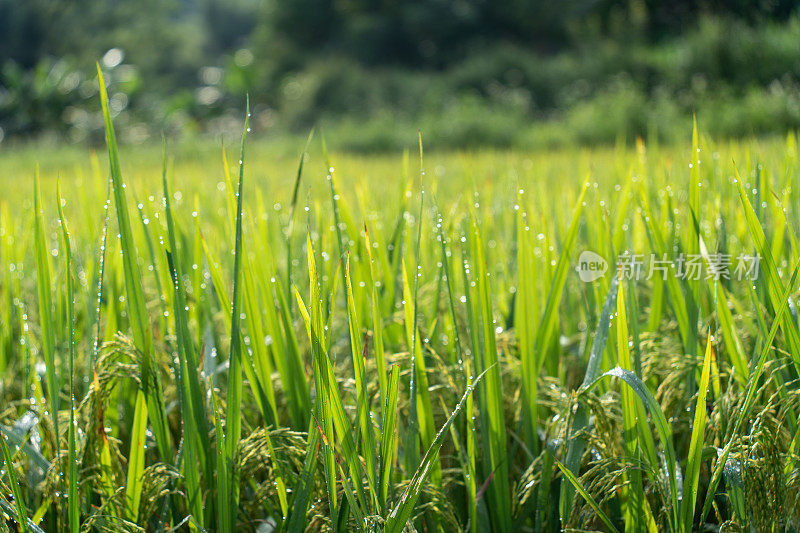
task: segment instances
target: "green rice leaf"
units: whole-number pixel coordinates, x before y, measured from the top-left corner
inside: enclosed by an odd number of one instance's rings
[[[780,300],[781,303],[777,309],[773,322],[762,348],[761,353],[754,369],[751,373],[737,418],[727,442],[714,469],[707,491],[705,501],[700,517],[700,523],[704,521],[711,508],[716,490],[727,463],[733,442],[738,438],[739,432],[751,408],[759,380],[762,374],[766,360],[771,350],[777,331],[781,325],[788,306],[789,297],[796,289],[797,278],[800,271],[800,262],[794,270],[791,278]]]
[[[147,409],[147,412],[134,414],[134,428],[141,433],[131,430],[131,446],[145,446],[144,434],[149,413],[159,453],[164,461],[169,461],[171,448],[167,427],[162,395],[157,374],[153,366],[153,340],[150,322],[147,311],[141,275],[129,216],[125,188],[119,162],[117,144],[108,104],[108,97],[103,76],[98,63],[97,68],[101,100],[109,158],[110,172],[114,195],[120,241],[129,316],[135,344],[141,355],[141,391],[144,397],[142,402],[137,398],[136,409]],[[143,450],[132,451],[130,455],[141,456],[141,460],[129,461],[130,504],[131,518],[135,519],[141,494],[139,485],[144,463]],[[142,469],[130,471],[130,465]]]
[[[611,280],[606,299],[602,309],[594,337],[586,372],[583,381],[583,386],[587,386],[597,379],[610,328],[611,321],[616,305],[619,279],[616,273]],[[567,469],[571,472],[578,472],[586,444],[586,439],[583,433],[589,423],[589,411],[584,405],[578,404],[570,427],[564,462]],[[575,492],[572,486],[562,483],[559,501],[559,507],[562,524],[565,523],[571,512]]]
[[[387,385],[387,394],[383,410],[383,425],[381,434],[380,451],[379,459],[380,463],[379,505],[382,512],[387,508],[388,494],[392,476],[392,465],[394,461],[394,456],[396,433],[396,421],[398,397],[400,366],[394,363]]]
[[[700,470],[702,459],[703,441],[705,432],[707,411],[706,399],[713,353],[712,341],[709,332],[705,353],[698,395],[696,404],[685,477],[683,495],[681,506],[682,528],[686,531],[692,531],[695,507],[698,489]]]
[[[58,210],[65,252],[65,274],[66,278],[69,362],[68,370],[69,374],[69,417],[68,440],[68,519],[71,533],[77,533],[80,529],[80,495],[78,489],[77,454],[76,445],[76,428],[74,398],[74,371],[75,349],[74,310],[74,285],[72,273],[72,256],[69,229],[63,211],[64,201],[60,191],[60,181],[57,185],[57,194]]]
[[[41,349],[45,361],[47,386],[50,406],[50,414],[53,424],[55,435],[55,457],[60,457],[58,413],[59,409],[59,381],[56,375],[55,346],[55,325],[53,319],[53,313],[52,294],[48,246],[46,239],[43,208],[41,202],[38,170],[38,166],[34,175],[34,203],[35,221],[34,226],[36,258],[37,285],[39,314],[41,327]]]
[[[564,476],[577,491],[587,502],[592,509],[597,515],[608,529],[608,531],[615,532],[619,532],[609,517],[600,507],[596,501],[586,490],[581,483],[569,469],[564,466],[560,461],[555,461]]]
[[[468,398],[475,388],[490,369],[483,371],[468,388],[455,408],[437,434],[433,442],[426,452],[399,501],[386,518],[384,532],[389,533],[399,533],[403,530],[411,515],[422,488],[422,484],[430,473],[432,465],[438,456],[439,452],[450,426],[463,408]]]
[[[672,437],[672,431],[660,406],[645,384],[632,371],[616,367],[602,375],[589,385],[581,389],[584,393],[594,388],[606,377],[615,377],[620,379],[633,390],[640,399],[649,413],[658,435],[664,452],[667,472],[667,492],[671,499],[671,509],[668,517],[673,529],[677,528],[678,521],[679,503],[677,485],[676,457]]]
[[[242,349],[240,328],[242,243],[244,152],[245,142],[249,128],[250,111],[248,100],[242,138],[239,162],[239,176],[236,211],[233,280],[234,280],[231,313],[229,372],[225,440],[229,480],[228,485],[228,503],[230,511],[229,531],[237,531],[237,517],[239,502],[239,473],[235,466],[236,456],[241,435],[242,364]]]
[[[15,511],[17,523],[23,532],[27,532],[29,528],[29,521],[27,517],[27,510],[23,501],[22,494],[16,476],[15,468],[4,435],[0,432],[0,444],[1,452],[0,456],[3,460],[9,481],[15,503]],[[0,495],[0,501],[6,503],[4,499],[5,495]],[[0,468],[4,465],[0,464]]]

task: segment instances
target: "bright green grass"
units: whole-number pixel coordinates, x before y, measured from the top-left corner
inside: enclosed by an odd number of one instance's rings
[[[717,144],[701,134],[684,146],[518,152],[425,153],[411,142],[409,153],[366,157],[326,151],[317,131],[298,172],[303,144],[277,146],[257,137],[220,146],[167,143],[165,166],[160,146],[117,150],[110,134],[107,152],[27,147],[1,155],[0,182],[0,509],[10,530],[253,530],[267,524],[280,530],[556,531],[561,529],[679,531],[715,528],[796,531],[800,526],[800,476],[797,471],[800,347],[797,313],[798,153],[794,138]],[[626,249],[634,253],[761,254],[758,281],[685,281],[670,271],[665,280],[614,280],[614,259]],[[612,264],[608,274],[591,283],[581,282],[574,267],[581,251],[595,251]]]

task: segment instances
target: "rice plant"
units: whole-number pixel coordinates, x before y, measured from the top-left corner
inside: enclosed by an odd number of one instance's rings
[[[315,132],[288,157],[252,135],[245,110],[237,160],[223,146],[186,155],[167,138],[160,150],[118,147],[102,74],[98,68],[107,153],[86,155],[86,165],[67,169],[46,157],[25,176],[0,176],[0,500],[2,531],[514,531],[797,531],[800,527],[800,386],[800,326],[798,322],[798,150],[795,138],[716,143],[695,126],[683,146],[645,146],[533,152],[425,153],[422,133],[405,154],[363,157],[327,151],[324,132]]]

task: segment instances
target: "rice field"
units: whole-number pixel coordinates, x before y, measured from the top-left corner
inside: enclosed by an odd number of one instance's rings
[[[703,135],[702,123],[678,146],[644,145],[527,153],[494,151],[424,153],[425,132],[403,154],[356,156],[325,149],[324,131],[276,151],[243,120],[241,144],[171,150],[171,146],[119,149],[100,76],[108,151],[56,155],[27,150],[0,158],[0,531],[428,531],[798,531],[800,527],[800,381],[800,327],[797,314],[800,212],[796,137],[719,142]]]

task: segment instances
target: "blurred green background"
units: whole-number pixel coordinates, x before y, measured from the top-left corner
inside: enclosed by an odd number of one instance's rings
[[[686,136],[693,111],[707,134],[724,137],[780,133],[800,127],[800,13],[797,2],[778,0],[640,1],[398,0],[0,0],[0,137],[5,146],[30,139],[92,144],[102,140],[95,61],[106,71],[112,107],[124,143],[156,141],[162,132],[185,139],[233,134],[240,126],[245,96],[249,92],[254,113],[254,132],[264,137],[302,134],[315,125],[322,126],[330,143],[353,151],[393,150],[413,143],[418,128],[425,133],[427,146],[448,147],[498,146],[529,147],[633,141],[637,136],[664,141]]]

